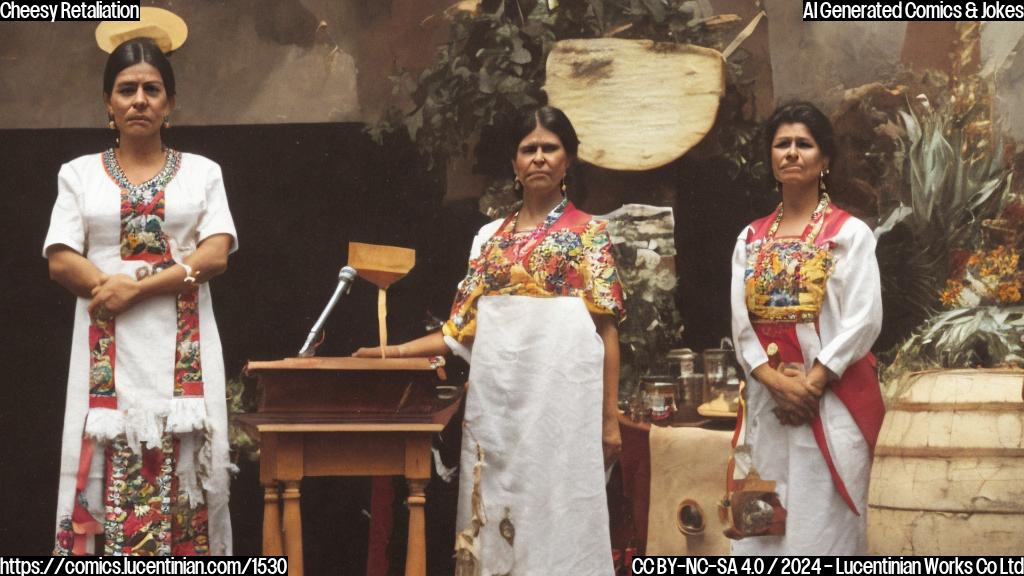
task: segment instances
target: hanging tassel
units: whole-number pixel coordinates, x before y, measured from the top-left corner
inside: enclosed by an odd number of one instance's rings
[[[202,489],[196,463],[197,457],[202,451],[202,447],[198,445],[198,434],[191,433],[180,436],[178,459],[176,473],[180,488],[187,494],[190,506],[193,510],[205,502],[204,494]]]
[[[484,466],[484,456],[483,449],[477,443],[477,461],[473,468],[473,487],[471,495],[471,505],[472,515],[469,527],[457,535],[455,549],[455,569],[454,576],[481,576],[481,567],[479,559],[479,550],[477,538],[481,529],[487,522],[481,491],[482,470]]]
[[[478,548],[474,537],[464,532],[457,535],[455,549],[455,569],[454,576],[480,576],[480,568],[478,556]]]

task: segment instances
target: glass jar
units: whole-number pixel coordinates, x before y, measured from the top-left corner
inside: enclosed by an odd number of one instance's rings
[[[728,363],[728,355],[732,351],[721,349],[708,349],[703,352],[702,356],[705,376],[712,380],[724,380],[726,376],[726,371]]]
[[[691,407],[695,409],[711,398],[704,398],[704,375],[701,373],[692,373],[680,377],[678,398],[681,404]]]
[[[700,373],[693,373],[681,376],[678,380],[677,403],[678,410],[674,422],[682,424],[698,421],[702,418],[698,411],[699,406],[705,402],[704,393],[704,375]]]
[[[670,350],[666,355],[669,365],[670,375],[681,377],[692,374],[696,371],[696,359],[697,355],[689,348],[680,348]]]
[[[735,353],[729,338],[721,338],[720,348],[707,349],[703,352],[702,357],[706,381],[705,394],[705,401],[710,401],[722,395],[725,391],[726,384],[730,377],[735,377],[736,373],[735,363]]]
[[[677,411],[677,388],[675,379],[667,375],[645,375],[643,379],[645,399],[646,414],[649,421],[656,424],[667,424]]]
[[[642,423],[647,421],[646,408],[646,395],[643,386],[641,385],[635,387],[634,393],[629,398],[628,414],[632,422]]]

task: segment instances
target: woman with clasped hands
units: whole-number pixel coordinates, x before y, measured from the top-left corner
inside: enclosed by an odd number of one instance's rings
[[[58,502],[55,554],[156,555],[231,554],[231,529],[228,511],[229,471],[224,366],[207,282],[225,271],[229,253],[238,245],[219,166],[206,158],[165,147],[161,134],[175,105],[175,80],[169,61],[152,40],[138,37],[116,47],[109,57],[103,79],[104,103],[118,144],[102,153],[83,156],[63,165],[58,176],[58,194],[44,248],[52,278],[78,297],[69,374]],[[103,550],[93,549],[94,536],[103,535]]]
[[[389,349],[386,355],[397,357],[440,355],[450,350],[471,359],[462,448],[458,521],[457,565],[467,574],[613,574],[604,479],[605,464],[616,456],[621,444],[617,419],[617,389],[619,366],[617,324],[623,315],[622,296],[604,224],[577,209],[565,198],[567,168],[577,159],[578,139],[569,119],[557,108],[545,107],[522,116],[508,145],[511,163],[523,201],[520,210],[481,229],[473,245],[467,275],[459,285],[450,317],[442,331]],[[380,348],[362,348],[355,356],[380,357]]]
[[[785,535],[747,538],[733,543],[733,553],[747,555],[833,555],[866,553],[866,505],[872,450],[884,413],[871,347],[880,331],[882,314],[878,266],[874,255],[875,239],[867,225],[832,204],[829,164],[837,156],[833,130],[828,118],[810,103],[798,102],[779,107],[765,125],[766,150],[782,201],[773,213],[748,225],[739,236],[732,261],[732,324],[738,359],[747,374],[745,431],[755,467],[763,479],[773,480],[787,514]],[[774,369],[766,351],[777,347],[782,365]]]

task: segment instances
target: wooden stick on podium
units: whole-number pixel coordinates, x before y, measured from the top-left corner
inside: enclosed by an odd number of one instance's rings
[[[415,250],[399,247],[349,242],[349,265],[359,271],[360,276],[378,287],[378,317],[381,358],[386,358],[387,334],[387,303],[386,291],[389,286],[406,275],[415,266]]]
[[[385,288],[378,288],[378,311],[379,335],[381,358],[386,358],[386,350],[388,338],[387,335],[387,324],[386,320],[387,316],[387,292]]]

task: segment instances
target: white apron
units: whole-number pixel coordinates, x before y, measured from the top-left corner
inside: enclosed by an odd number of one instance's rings
[[[483,450],[481,493],[487,521],[477,538],[481,575],[504,574],[519,576],[609,576],[613,574],[602,451],[603,343],[583,300],[575,297],[545,298],[503,295],[481,297],[478,304],[478,321],[469,380],[462,445],[458,530],[468,529],[472,514],[473,468],[477,460],[477,443]],[[507,517],[515,529],[511,545],[500,533],[500,524]]]

